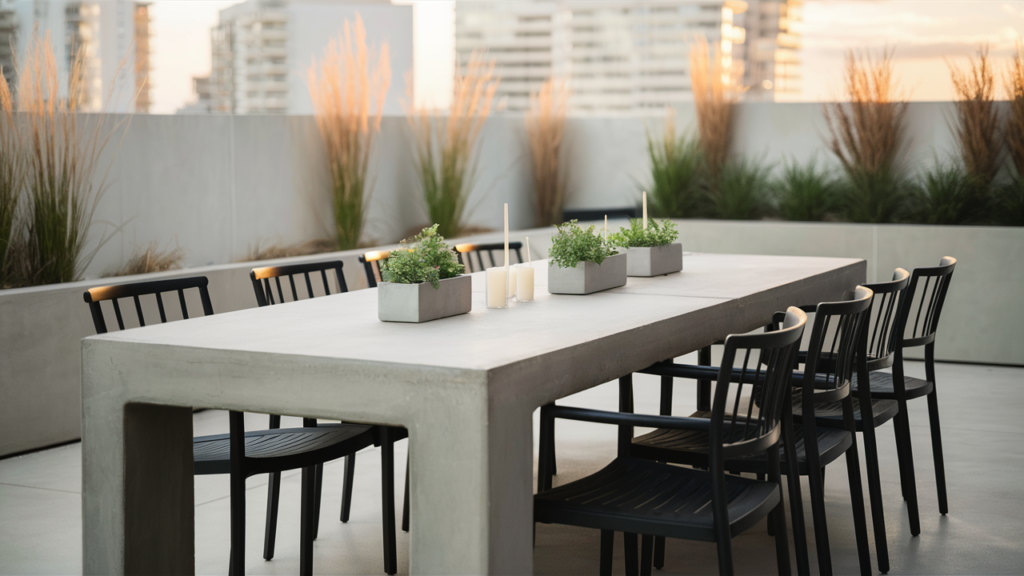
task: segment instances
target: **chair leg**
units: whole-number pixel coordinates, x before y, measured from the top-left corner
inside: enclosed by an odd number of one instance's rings
[[[866,519],[858,451],[857,452],[856,437],[854,434],[853,443],[846,452],[846,460],[849,480],[851,500],[860,569],[863,576],[870,576],[872,572],[870,557],[870,552],[867,534]]]
[[[315,468],[314,493],[313,516],[313,526],[312,535],[314,540],[318,539],[319,522],[322,490],[323,464],[318,464]]]
[[[830,576],[832,572],[832,567],[824,501],[823,481],[817,444],[817,431],[812,417],[804,420],[804,437],[810,495],[819,569],[820,576]]]
[[[381,427],[382,478],[383,524],[384,556],[385,573],[391,575],[397,573],[397,549],[395,529],[394,492],[394,447],[390,428]]]
[[[556,439],[555,432],[556,428],[554,419],[551,420],[550,427],[550,472],[552,476],[557,475],[556,448]]]
[[[269,561],[273,559],[275,551],[276,537],[276,530],[278,519],[278,515],[281,472],[274,472],[269,475],[266,522],[265,531],[265,543],[263,556],[265,560]]]
[[[641,542],[640,569],[640,576],[651,576],[652,571],[653,549],[653,537],[649,535],[641,535]]]
[[[407,451],[407,459],[405,479],[403,513],[402,524],[401,528],[403,532],[409,532],[409,521],[410,499],[410,458]]]
[[[349,521],[350,516],[354,477],[354,471],[356,460],[356,454],[354,453],[345,457],[345,463],[343,485],[340,520],[343,524]]]
[[[612,572],[613,549],[614,541],[614,532],[610,530],[601,530],[600,572],[600,576],[611,576]]]
[[[914,467],[913,453],[911,440],[909,419],[906,402],[902,401],[899,406],[899,410],[894,419],[897,441],[903,445],[903,454],[905,461],[901,462],[901,472],[904,479],[904,487],[910,525],[912,536],[918,536],[920,532],[920,525],[916,486],[916,473]]]
[[[782,484],[781,475],[779,449],[777,445],[769,450],[768,458],[769,462],[769,481],[776,484],[779,488],[780,500],[776,508],[772,511],[770,521],[774,526],[774,535],[776,546],[778,572],[780,576],[790,576],[791,570],[785,516],[785,503],[784,488]]]
[[[663,568],[665,563],[665,537],[659,536],[654,539],[654,551],[653,566],[659,570]]]
[[[303,576],[312,576],[314,519],[315,515],[313,507],[315,503],[315,467],[302,468],[301,477],[301,493],[300,568],[299,573]]]
[[[624,548],[625,572],[626,576],[638,576],[638,541],[637,534],[633,533],[624,533]]]
[[[943,454],[937,397],[934,387],[933,390],[927,397],[929,412],[933,451],[939,510],[942,515],[948,514],[948,506]]]
[[[865,424],[863,436],[864,441],[869,493],[879,571],[887,574],[890,568],[881,489],[879,463],[878,459],[876,429]]]
[[[243,575],[245,571],[245,480],[242,459],[239,455],[244,455],[244,439],[243,416],[242,412],[229,412],[232,433],[229,440],[232,455],[229,481],[230,485],[230,500],[231,546],[229,571],[232,576]]]

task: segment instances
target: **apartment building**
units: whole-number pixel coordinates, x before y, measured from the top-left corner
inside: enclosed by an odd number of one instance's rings
[[[401,113],[400,99],[406,96],[405,73],[412,69],[412,6],[394,6],[385,1],[335,2],[292,2],[284,0],[248,0],[221,10],[218,25],[211,30],[212,59],[209,86],[212,112],[245,114],[312,114],[312,104],[306,84],[307,70],[315,58],[319,58],[330,40],[339,36],[346,19],[353,22],[357,14],[362,18],[367,32],[367,41],[372,47],[388,42],[393,76],[384,113]]]
[[[519,2],[471,0],[456,2],[456,48],[460,61],[465,63],[474,51],[486,51],[496,62],[503,80],[496,95],[508,111],[528,110],[530,94],[551,76],[567,78],[573,91],[571,106],[573,112],[611,114],[658,110],[692,99],[689,75],[689,43],[700,34],[707,39],[733,76],[746,81],[748,51],[743,47],[748,36],[743,24],[749,3],[734,0],[691,2],[676,0],[629,1],[623,0],[527,0]],[[775,85],[776,53],[768,50],[789,50],[795,55],[792,43],[780,37],[781,26],[789,34],[788,22],[778,15],[787,13],[784,1],[757,0],[757,32],[767,39],[759,43],[757,77],[760,86]],[[769,46],[766,35],[775,30],[774,44]],[[769,88],[762,91],[770,96],[776,93]],[[767,18],[775,13],[776,22]]]
[[[800,98],[802,73],[800,59],[800,37],[799,26],[802,20],[803,1],[799,0],[777,1],[747,0],[747,10],[740,16],[740,21],[746,32],[746,42],[740,47],[745,65],[743,83],[748,89],[744,96],[746,100],[767,101],[794,100]]]

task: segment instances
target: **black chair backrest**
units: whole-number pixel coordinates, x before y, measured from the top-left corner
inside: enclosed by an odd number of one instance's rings
[[[103,334],[108,332],[101,305],[103,301],[111,301],[120,331],[125,329],[124,317],[118,300],[124,298],[132,298],[139,326],[145,326],[146,322],[140,297],[154,294],[161,324],[167,322],[167,315],[162,294],[170,292],[177,292],[182,318],[188,319],[189,315],[184,291],[191,289],[198,289],[204,316],[214,314],[208,291],[208,278],[200,276],[196,277],[151,281],[97,287],[87,290],[84,294],[84,299],[89,305],[97,334]]]
[[[813,404],[820,402],[834,402],[846,398],[850,392],[850,385],[859,346],[866,328],[874,294],[872,290],[864,286],[858,286],[845,301],[821,303],[817,305],[804,368],[803,385],[803,408],[805,417],[812,416]]]
[[[503,258],[504,242],[500,243],[478,244],[467,243],[455,245],[455,249],[458,255],[459,262],[466,267],[466,272],[478,272],[490,267],[500,266],[504,265]],[[509,264],[513,264],[511,253],[514,252],[518,263],[522,263],[523,259],[521,254],[522,242],[509,242],[510,258]],[[489,260],[489,265],[482,256],[486,253]],[[476,255],[476,263],[473,262],[473,255]]]
[[[867,354],[866,368],[872,371],[892,366],[896,347],[899,313],[905,291],[910,282],[910,274],[905,269],[896,268],[891,281],[864,285],[874,292],[868,326],[864,334],[867,339],[865,346]]]
[[[909,286],[907,290],[898,325],[898,335],[901,339],[900,343],[903,347],[922,346],[934,342],[940,315],[948,288],[956,263],[956,258],[946,256],[942,258],[939,266],[919,268],[913,270]]]
[[[358,257],[359,262],[363,264],[367,279],[368,288],[375,288],[382,279],[379,268],[379,262],[384,259],[390,257],[390,251],[375,251],[368,252]]]
[[[794,306],[786,312],[781,329],[759,334],[733,335],[727,337],[712,406],[710,437],[710,454],[712,461],[720,463],[727,459],[764,451],[778,443],[784,404],[788,399],[793,367],[807,320],[807,314]],[[742,363],[737,361],[742,353]]]
[[[640,216],[636,207],[619,207],[615,208],[563,210],[562,222],[567,222],[574,219],[582,222],[586,221],[603,220],[606,215],[609,219],[624,218],[636,218]]]
[[[250,278],[252,282],[258,305],[262,307],[277,303],[286,303],[286,293],[282,288],[281,278],[286,276],[290,287],[291,301],[296,301],[300,299],[296,286],[295,276],[301,276],[304,280],[307,298],[314,298],[314,287],[309,273],[319,273],[325,295],[331,295],[330,283],[328,279],[328,271],[333,271],[338,287],[337,293],[347,292],[347,287],[343,273],[343,263],[338,261],[306,263],[285,266],[254,268],[250,273]],[[277,298],[274,297],[273,285],[277,287]]]

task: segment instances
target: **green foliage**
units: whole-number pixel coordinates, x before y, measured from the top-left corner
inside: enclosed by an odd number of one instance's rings
[[[459,234],[462,228],[468,194],[472,186],[474,167],[468,165],[466,161],[471,151],[458,148],[451,150],[442,150],[440,155],[436,155],[432,145],[428,143],[418,148],[419,157],[417,165],[430,220],[436,222],[442,235],[453,236]]]
[[[413,238],[414,243],[410,248],[403,240],[401,248],[391,251],[388,259],[381,261],[380,269],[383,282],[410,284],[415,283],[430,282],[434,288],[438,290],[440,280],[456,277],[463,273],[464,266],[458,262],[454,251],[445,244],[443,236],[438,234],[438,224],[434,224]]]
[[[856,168],[847,169],[847,178],[841,184],[840,198],[842,214],[847,221],[866,223],[895,223],[906,213],[908,200],[911,195],[911,184],[902,173],[891,169],[881,169],[872,171]]]
[[[620,231],[609,236],[609,243],[614,246],[625,247],[653,247],[671,244],[678,238],[678,232],[675,224],[670,220],[664,220],[660,223],[654,219],[649,219],[647,231],[643,229],[642,219],[630,219],[630,228],[622,227]]]
[[[684,133],[677,138],[672,134],[666,134],[662,141],[655,141],[647,134],[647,146],[652,168],[652,180],[649,190],[649,198],[653,215],[680,218],[700,217],[704,211],[703,182],[703,163],[698,138],[688,138]]]
[[[550,265],[557,265],[561,268],[573,268],[580,262],[590,261],[600,265],[604,259],[619,253],[610,245],[606,245],[600,235],[596,234],[592,225],[589,229],[584,230],[577,225],[577,220],[573,220],[556,226],[558,234],[553,237],[553,241],[549,253],[551,260]]]
[[[999,188],[998,192],[995,215],[995,220],[1000,224],[1008,226],[1024,226],[1024,176],[1016,176]]]
[[[810,163],[802,166],[795,162],[785,163],[781,177],[773,183],[773,191],[778,211],[783,219],[791,221],[822,221],[836,209],[838,189],[836,180],[824,169],[820,169],[813,159]]]
[[[747,220],[760,218],[766,210],[766,200],[769,196],[770,182],[769,178],[772,167],[746,158],[726,162],[719,176],[712,184],[709,193],[714,215],[720,219]]]
[[[909,210],[913,221],[920,224],[954,225],[984,222],[990,209],[990,202],[982,198],[981,190],[987,188],[976,178],[957,165],[939,166],[923,175],[920,182],[909,198]]]

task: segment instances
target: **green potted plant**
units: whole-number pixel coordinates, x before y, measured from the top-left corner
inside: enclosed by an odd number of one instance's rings
[[[403,242],[401,247],[391,251],[387,259],[381,261],[380,267],[382,282],[378,284],[378,317],[380,321],[397,322],[423,322],[470,312],[472,305],[472,281],[469,275],[461,275],[465,267],[457,261],[455,253],[443,242],[444,238],[437,233],[438,224],[434,224],[415,237],[411,246]]]
[[[616,251],[613,245],[606,243],[594,230],[593,226],[586,230],[578,227],[576,219],[556,226],[558,234],[554,236],[549,255],[551,259],[548,277],[548,291],[552,294],[587,294],[625,285],[627,278],[627,254]]]
[[[609,237],[609,242],[614,245],[626,248],[628,256],[627,275],[637,277],[648,277],[680,272],[683,266],[682,245],[676,242],[678,235],[675,223],[667,219],[660,222],[651,218],[645,230],[641,219],[630,219],[630,227],[622,229]]]

